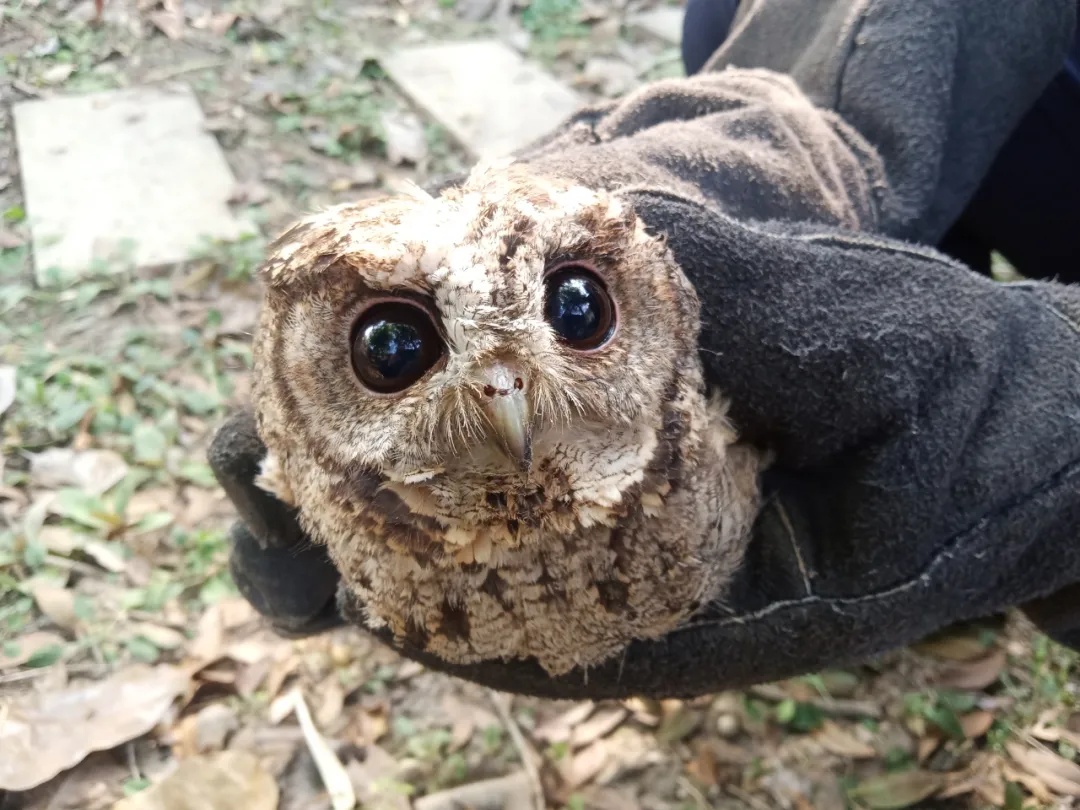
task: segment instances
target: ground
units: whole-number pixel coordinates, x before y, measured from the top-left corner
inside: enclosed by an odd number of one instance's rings
[[[0,808],[284,808],[530,807],[538,790],[554,808],[1005,808],[1080,808],[1076,658],[1014,619],[960,630],[864,666],[689,702],[562,704],[500,696],[421,670],[351,629],[296,642],[276,637],[237,596],[226,572],[226,529],[232,516],[204,460],[211,431],[246,398],[250,332],[259,295],[252,277],[266,240],[298,213],[461,168],[471,159],[443,128],[411,107],[380,66],[379,54],[396,44],[498,35],[588,98],[619,94],[640,81],[681,72],[676,47],[628,25],[631,15],[654,4],[627,1],[365,0],[106,0],[104,23],[94,25],[92,1],[22,0],[0,10],[0,323]],[[101,261],[89,277],[43,284],[33,276],[9,105],[28,98],[176,81],[190,82],[238,180],[231,203],[258,226],[257,238],[205,246],[189,262],[135,272],[121,260]]]

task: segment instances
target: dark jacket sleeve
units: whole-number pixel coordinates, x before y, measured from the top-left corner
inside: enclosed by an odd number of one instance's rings
[[[698,76],[651,83],[625,98],[587,108],[519,155],[528,162],[575,176],[595,186],[642,182],[666,187],[688,197],[697,194],[738,218],[802,220],[876,232],[924,244],[936,244],[962,211],[1016,124],[1062,67],[1075,30],[1077,3],[1069,0],[743,0],[730,36]]]
[[[634,195],[639,213],[655,231],[666,233],[680,263],[700,289],[710,326],[700,346],[711,383],[733,399],[732,417],[748,439],[775,448],[778,462],[764,480],[767,497],[747,559],[730,596],[658,642],[635,642],[622,658],[600,668],[552,679],[530,663],[455,668],[427,659],[434,667],[502,689],[551,696],[603,698],[631,695],[686,696],[803,674],[902,647],[950,623],[1036,600],[1080,580],[1080,290],[1051,283],[996,284],[928,250],[828,229],[781,229],[748,225],[660,190]]]

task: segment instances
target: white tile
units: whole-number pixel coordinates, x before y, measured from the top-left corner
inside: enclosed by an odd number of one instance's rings
[[[522,148],[559,125],[584,102],[578,94],[537,65],[527,61],[501,42],[489,40],[412,47],[399,50],[380,61],[390,76],[415,103],[443,125],[475,158],[500,157]]]
[[[633,18],[634,24],[653,35],[675,45],[681,44],[684,9],[680,7],[660,7],[640,14]]]
[[[36,271],[40,280],[49,268],[58,268],[64,278],[75,278],[89,270],[94,260],[116,252],[116,246],[128,240],[134,241],[134,258],[139,267],[188,260],[204,236],[231,239],[252,229],[236,217],[226,204],[236,181],[214,137],[204,130],[204,116],[195,96],[186,85],[115,91],[24,102],[14,106],[15,127]]]

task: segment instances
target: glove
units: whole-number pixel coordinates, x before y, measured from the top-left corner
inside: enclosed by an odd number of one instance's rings
[[[503,690],[551,697],[600,699],[636,695],[686,697],[848,664],[908,644],[950,624],[1053,596],[1080,580],[1080,290],[1045,281],[1000,286],[931,251],[831,229],[753,227],[666,192],[639,192],[632,201],[651,229],[664,232],[703,300],[707,324],[700,347],[710,381],[732,399],[731,417],[748,442],[775,452],[776,462],[762,480],[766,498],[747,557],[726,603],[709,605],[688,624],[658,641],[633,643],[623,657],[598,668],[552,679],[531,661],[452,667],[405,645],[398,651],[433,668]],[[324,565],[294,565],[289,550],[306,546],[291,516],[255,492],[251,471],[260,457],[250,419],[240,416],[224,427],[213,444],[214,467],[248,527],[255,526],[263,545],[287,559],[274,573],[256,543],[234,545],[233,566],[243,589],[266,588],[251,601],[294,630],[322,613],[337,576]],[[1078,638],[1079,625],[1053,626],[1060,609],[1031,614],[1066,641]],[[360,608],[342,593],[339,610],[350,621],[361,621]]]
[[[403,645],[399,651],[432,667],[504,690],[554,697],[687,696],[784,677],[861,659],[911,642],[948,624],[1037,599],[1031,614],[1060,637],[1070,635],[1070,586],[1080,581],[1075,540],[1078,447],[1077,292],[1054,284],[996,286],[932,252],[869,233],[934,239],[1008,133],[1008,123],[1053,75],[1056,41],[1032,48],[1032,37],[1072,26],[1072,0],[1042,0],[1025,7],[1024,25],[1011,18],[1005,53],[977,78],[956,60],[972,49],[970,36],[1000,3],[938,2],[933,35],[897,24],[898,8],[914,9],[912,2],[860,4],[859,19],[869,36],[857,40],[846,3],[835,0],[832,35],[861,60],[860,83],[844,82],[844,63],[821,73],[794,66],[796,82],[765,70],[735,70],[651,85],[619,102],[586,109],[519,156],[534,167],[619,192],[654,233],[663,233],[703,302],[702,356],[710,381],[734,401],[730,415],[745,440],[776,454],[750,550],[726,603],[707,606],[693,621],[659,641],[634,643],[619,661],[552,679],[531,661],[454,667]],[[304,633],[340,620],[362,622],[362,608],[337,589],[337,575],[321,551],[299,535],[294,516],[253,486],[261,450],[249,415],[227,422],[215,439],[210,461],[242,517],[234,533],[232,570],[244,595],[286,633]],[[893,44],[918,43],[926,60],[951,65],[945,79],[928,69],[932,81],[873,96],[862,79],[892,63],[874,39],[891,30]],[[996,107],[979,116],[959,89],[986,90],[989,75],[1008,74]],[[948,162],[951,185],[923,166],[941,166],[973,125],[978,130],[962,160]],[[861,130],[811,103],[804,90],[821,104],[847,105]],[[830,39],[814,28],[806,53]],[[771,0],[748,5],[765,15]]]

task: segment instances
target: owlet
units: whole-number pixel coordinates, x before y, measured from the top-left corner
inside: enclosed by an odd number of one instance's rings
[[[699,302],[662,238],[649,234],[626,200],[515,165],[478,167],[462,185],[433,198],[421,191],[345,205],[303,219],[278,239],[260,273],[266,292],[255,339],[253,399],[260,435],[268,449],[259,484],[299,511],[301,524],[315,542],[323,542],[369,624],[453,663],[533,657],[552,675],[603,662],[635,640],[661,637],[722,592],[743,554],[758,504],[759,455],[737,443],[720,398],[707,392],[698,356]]]

